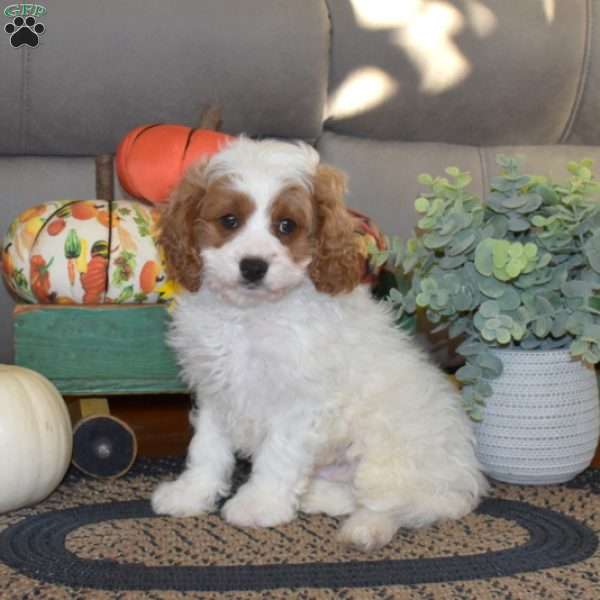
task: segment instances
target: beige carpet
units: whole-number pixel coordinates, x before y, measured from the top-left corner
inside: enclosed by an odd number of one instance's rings
[[[301,515],[294,523],[271,530],[244,530],[229,526],[217,515],[187,519],[153,517],[147,501],[157,481],[174,476],[182,467],[180,459],[140,460],[127,477],[113,481],[87,479],[72,471],[56,492],[39,505],[0,516],[0,599],[42,598],[55,600],[79,598],[118,599],[150,598],[305,599],[463,599],[566,600],[600,598],[600,554],[597,537],[600,530],[600,470],[589,471],[567,485],[543,487],[494,485],[492,494],[479,511],[458,522],[446,523],[422,531],[401,531],[387,548],[368,554],[340,546],[335,539],[338,519]]]

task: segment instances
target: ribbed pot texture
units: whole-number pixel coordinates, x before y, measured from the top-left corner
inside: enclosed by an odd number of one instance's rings
[[[600,433],[600,410],[598,384],[595,370],[570,356],[568,350],[537,351],[505,350],[498,349],[494,352],[503,361],[504,371],[499,378],[489,381],[493,389],[493,395],[487,399],[482,422],[475,425],[478,446],[477,453],[484,470],[490,477],[505,482],[521,484],[550,484],[568,481],[588,467],[595,453]]]

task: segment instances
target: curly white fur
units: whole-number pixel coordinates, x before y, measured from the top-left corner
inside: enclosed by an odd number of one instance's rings
[[[239,260],[235,250],[251,240],[260,247],[260,220],[256,220],[247,239],[243,232],[222,247],[206,250],[208,282],[199,292],[183,294],[174,312],[169,342],[176,352],[185,380],[195,392],[200,407],[191,416],[195,431],[184,473],[175,481],[161,484],[151,499],[156,513],[186,516],[213,510],[217,499],[228,494],[235,452],[253,458],[252,476],[223,507],[224,519],[239,526],[274,526],[292,520],[298,510],[348,516],[340,531],[340,540],[368,549],[387,544],[399,527],[421,527],[442,519],[462,517],[474,508],[487,487],[474,453],[474,438],[458,394],[444,374],[436,368],[408,336],[395,327],[385,305],[375,302],[363,284],[349,293],[335,296],[317,292],[303,265],[286,285],[284,293],[254,302],[237,298],[218,285],[219,270],[210,271],[211,254],[216,263]],[[258,209],[268,210],[268,201],[257,201]],[[262,232],[263,244],[270,234],[267,226]],[[246,180],[244,189],[252,191],[253,183]],[[273,239],[264,246],[272,250]]]

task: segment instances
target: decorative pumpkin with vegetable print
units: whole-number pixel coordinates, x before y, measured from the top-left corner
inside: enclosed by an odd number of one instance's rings
[[[152,203],[161,203],[167,200],[170,192],[181,179],[184,173],[191,163],[215,153],[232,139],[229,135],[208,129],[193,129],[184,125],[166,124],[156,124],[137,127],[128,133],[121,142],[116,152],[116,169],[123,189],[134,198],[146,200]]]
[[[169,301],[177,287],[167,280],[161,253],[156,243],[158,235],[159,219],[158,208],[135,201],[121,200],[110,203],[102,200],[58,200],[29,209],[13,220],[2,248],[2,270],[9,287],[23,300],[34,303],[83,304],[116,303],[155,303]]]

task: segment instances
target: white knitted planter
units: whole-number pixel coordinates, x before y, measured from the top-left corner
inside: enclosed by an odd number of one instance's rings
[[[568,481],[589,466],[597,447],[600,429],[600,414],[598,386],[595,370],[572,358],[567,350],[539,351],[493,350],[503,363],[504,368],[502,376],[490,381],[494,394],[487,399],[482,422],[474,425],[478,441],[477,454],[485,472],[493,478],[505,482],[525,484],[548,484]]]

